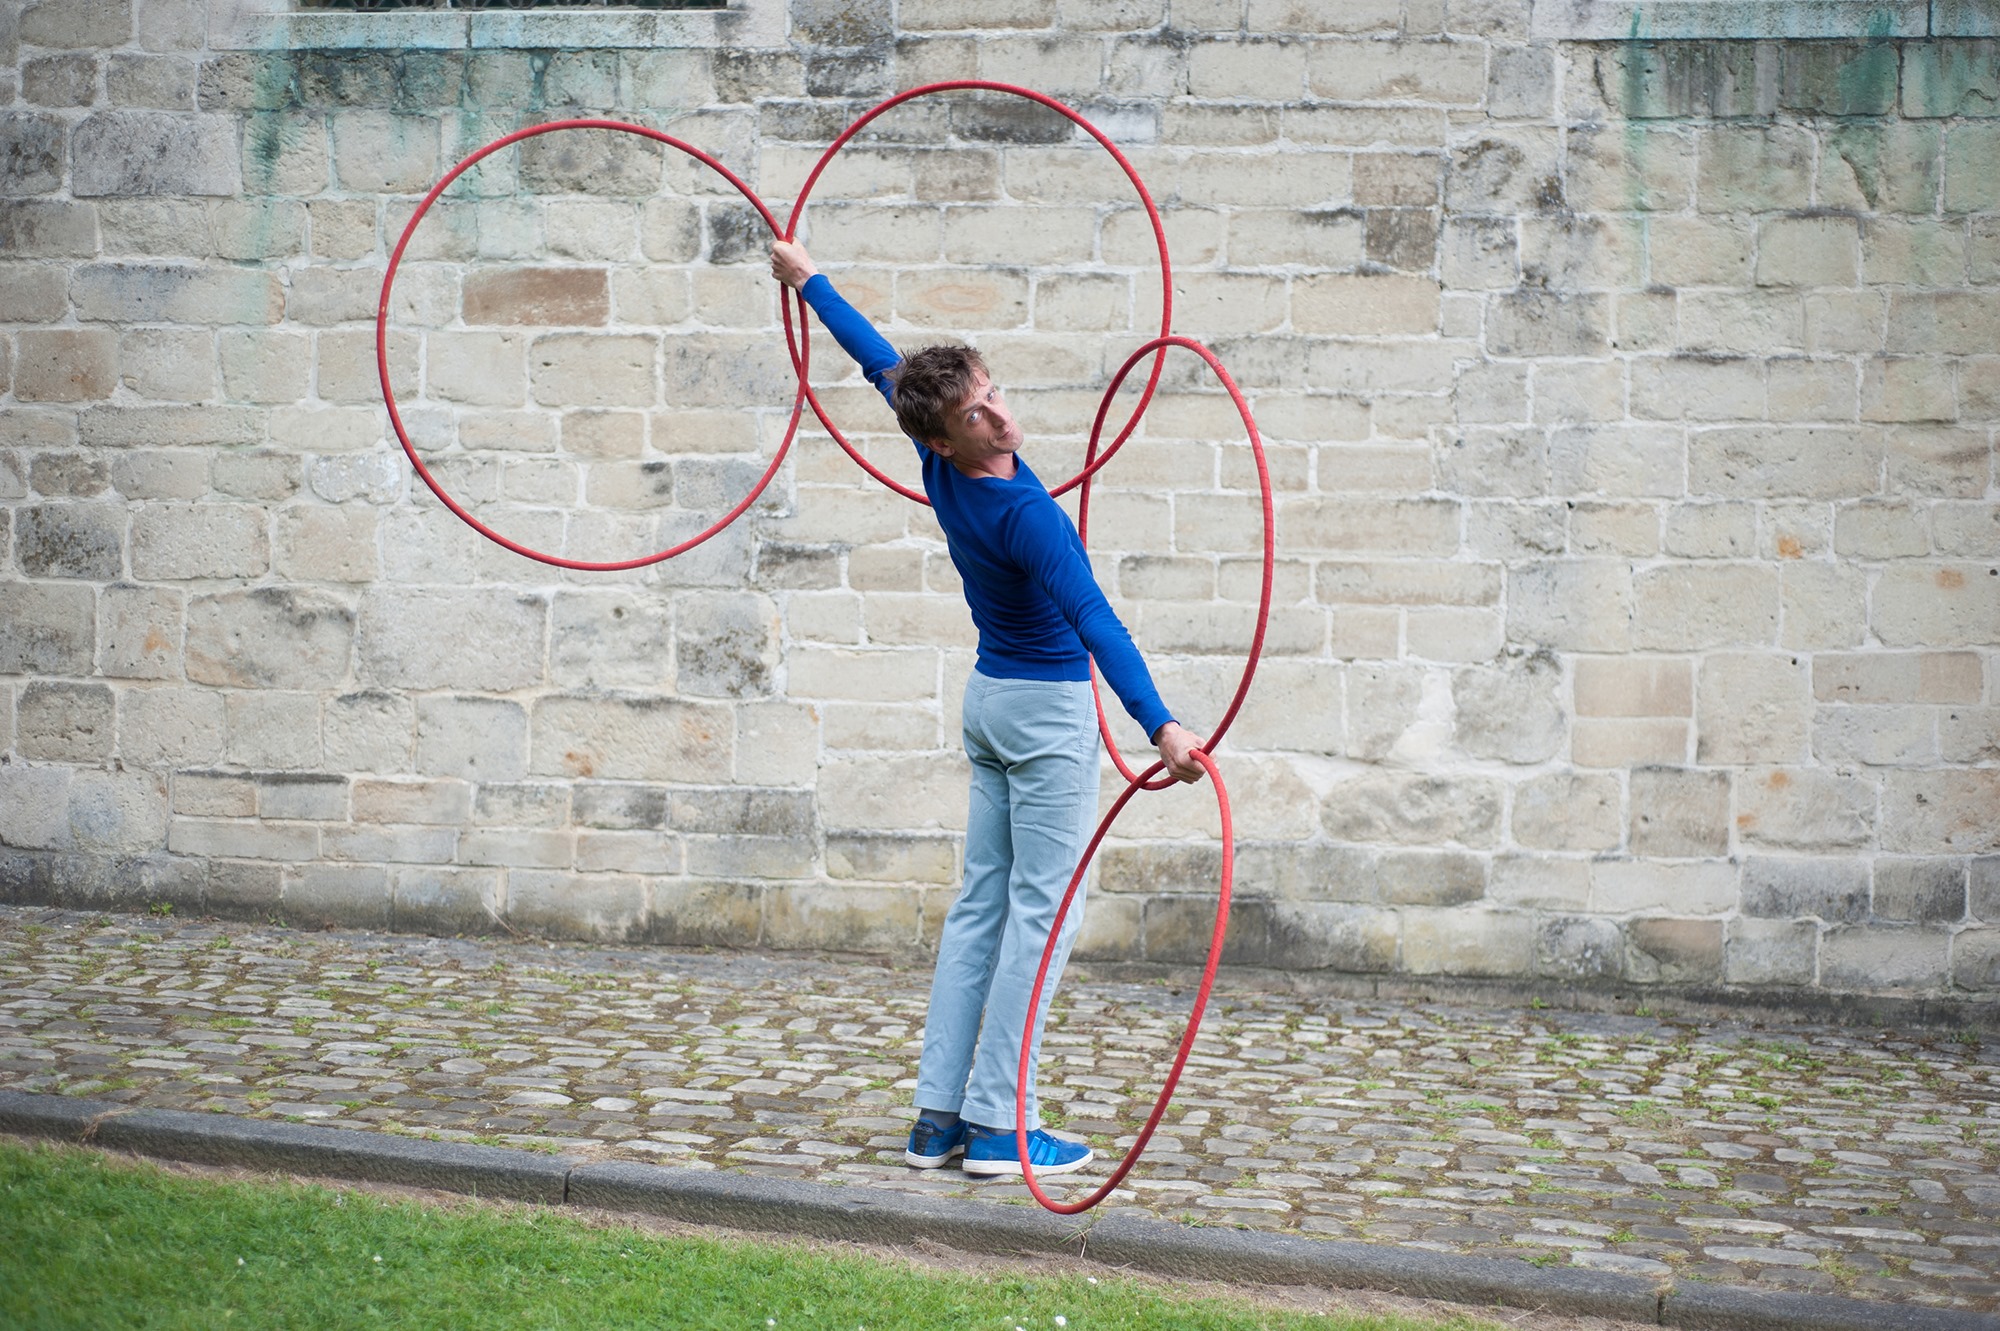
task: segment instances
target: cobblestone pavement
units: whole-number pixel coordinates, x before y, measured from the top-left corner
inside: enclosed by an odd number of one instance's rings
[[[2000,1041],[1966,1034],[1724,1023],[1271,995],[1237,990],[1217,993],[1178,1095],[1146,1157],[1110,1204],[1194,1223],[1283,1230],[1632,1273],[1983,1309],[2000,1308]],[[537,1148],[579,1157],[632,1159],[1034,1204],[1020,1183],[908,1170],[900,1161],[929,976],[921,971],[819,959],[419,938],[0,907],[0,1087]],[[1163,985],[1068,983],[1056,999],[1041,1079],[1052,1125],[1121,1149],[1143,1121],[1184,1024],[1190,995]]]

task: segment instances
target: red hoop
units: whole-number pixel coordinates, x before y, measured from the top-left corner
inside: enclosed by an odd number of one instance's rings
[[[484,536],[512,552],[552,566],[582,571],[620,571],[658,563],[703,543],[736,519],[763,493],[781,465],[799,429],[805,398],[801,390],[795,397],[786,433],[763,473],[744,499],[717,521],[694,536],[654,554],[626,560],[589,561],[548,554],[504,536],[472,514],[446,491],[418,454],[403,423],[391,383],[387,349],[388,319],[393,285],[402,257],[417,227],[437,198],[463,173],[493,153],[525,139],[564,129],[607,129],[651,139],[692,156],[725,178],[755,209],[776,236],[777,221],[754,191],[723,163],[697,147],[650,127],[606,119],[571,119],[530,126],[501,137],[461,160],[429,191],[410,218],[391,254],[379,297],[376,331],[378,374],[392,427],[407,457],[430,490],[453,513]],[[809,341],[791,352],[802,390],[809,359]],[[780,297],[788,330],[791,310]],[[804,304],[799,300],[802,325]]]
[[[1059,1214],[1076,1214],[1089,1209],[1109,1195],[1138,1161],[1166,1111],[1197,1037],[1218,965],[1226,931],[1233,884],[1233,823],[1228,795],[1217,766],[1207,752],[1194,751],[1213,784],[1220,814],[1222,855],[1217,906],[1207,959],[1182,1041],[1152,1111],[1131,1148],[1102,1184],[1082,1201],[1058,1203],[1047,1196],[1036,1179],[1028,1153],[1025,1093],[1016,1094],[1015,1145],[1026,1185],[1042,1207]],[[1162,770],[1165,764],[1157,762],[1133,779],[1100,821],[1075,870],[1054,919],[1027,1006],[1028,1022],[1031,1029],[1066,914],[1097,850],[1119,813],[1139,790],[1149,788],[1144,779]],[[1025,1091],[1031,1075],[1029,1029],[1024,1029],[1016,1085]]]
[[[1160,337],[1170,335],[1172,318],[1172,286],[1170,256],[1160,212],[1135,168],[1115,144],[1079,113],[1056,99],[1022,86],[983,80],[955,80],[927,84],[898,93],[875,106],[843,130],[816,162],[793,204],[782,238],[789,241],[795,236],[799,220],[818,179],[841,148],[874,119],[902,103],[931,94],[952,91],[990,91],[1021,97],[1056,111],[1090,134],[1114,159],[1134,187],[1151,223],[1159,255],[1162,289]],[[926,496],[899,483],[864,458],[832,420],[811,387],[799,340],[795,340],[790,304],[781,306],[788,346],[806,398],[820,422],[837,444],[869,475],[893,491],[916,502],[929,505]],[[1116,451],[1138,424],[1153,396],[1165,365],[1162,346],[1140,400],[1105,456]],[[1051,489],[1050,494],[1059,496],[1083,481],[1087,473],[1081,472]],[[1101,410],[1091,440],[1092,451],[1096,448],[1103,415]],[[801,336],[806,323],[801,300]]]
[[[1193,350],[1215,373],[1237,409],[1253,451],[1260,488],[1263,525],[1261,591],[1252,643],[1236,690],[1221,720],[1204,741],[1204,750],[1212,753],[1234,720],[1249,690],[1265,639],[1273,587],[1275,552],[1275,519],[1273,493],[1263,441],[1245,397],[1217,356],[1202,343],[1176,334],[1153,339],[1134,351],[1113,377],[1100,402],[1084,469],[1076,477],[1080,484],[1078,533],[1088,548],[1089,530],[1090,480],[1123,443],[1123,435],[1100,457],[1094,455],[1104,417],[1121,384],[1143,356],[1157,347],[1162,357],[1168,345]],[[1125,760],[1112,735],[1093,658],[1091,665],[1091,682],[1101,738],[1119,773],[1129,782],[1139,780]],[[1171,777],[1162,777],[1143,788],[1157,790],[1175,783]]]

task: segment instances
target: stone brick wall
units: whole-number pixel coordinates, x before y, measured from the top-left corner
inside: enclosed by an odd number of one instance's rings
[[[465,150],[538,118],[600,112],[661,126],[738,169],[782,215],[822,145],[880,95],[924,81],[971,76],[1029,83],[1080,107],[1126,149],[1167,211],[1177,329],[1214,345],[1255,401],[1278,495],[1276,609],[1253,699],[1222,752],[1241,843],[1230,960],[1293,970],[1740,990],[1991,994],[2000,984],[2000,541],[2000,51],[1973,39],[1585,42],[1539,36],[1526,0],[739,0],[726,15],[302,15],[238,0],[27,0],[0,14],[0,587],[0,898],[390,927],[921,954],[953,892],[964,785],[954,714],[973,639],[936,526],[808,428],[750,516],[677,561],[628,574],[565,574],[486,544],[414,482],[378,403],[371,327],[385,258],[418,196]],[[644,141],[564,135],[488,160],[424,222],[397,284],[390,358],[407,420],[446,486],[507,534],[582,558],[619,559],[686,538],[741,497],[781,439],[793,398],[759,221],[716,177]],[[1108,374],[1159,321],[1150,232],[1113,163],[1049,112],[1005,98],[956,96],[886,116],[826,173],[809,210],[809,240],[842,287],[905,345],[955,332],[977,340],[1009,387],[1043,476],[1068,475]],[[1255,475],[1232,410],[1188,356],[1092,499],[1093,557],[1178,712],[1204,729],[1232,690],[1257,598]],[[1218,857],[1213,800],[1198,789],[1141,799],[1104,856],[1082,955],[1179,964],[1200,957]],[[861,447],[908,482],[916,468],[879,401],[821,337],[812,374]]]

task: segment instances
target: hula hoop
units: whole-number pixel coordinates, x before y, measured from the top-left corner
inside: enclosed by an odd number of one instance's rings
[[[410,218],[391,254],[381,289],[376,322],[376,352],[381,388],[394,432],[411,464],[434,495],[453,513],[484,536],[512,552],[554,567],[586,571],[621,571],[662,562],[704,542],[735,520],[763,493],[784,461],[801,423],[805,395],[796,394],[786,433],[766,469],[744,499],[709,527],[671,547],[646,556],[624,560],[590,561],[549,554],[504,536],[472,514],[446,491],[419,455],[402,420],[390,378],[387,345],[389,311],[394,281],[406,248],[433,203],[458,177],[489,155],[525,139],[561,130],[598,129],[617,131],[655,140],[695,158],[727,180],[756,210],[775,236],[778,231],[775,217],[752,189],[724,164],[701,149],[650,127],[606,119],[569,119],[538,124],[502,136],[461,160],[429,191]],[[809,364],[809,342],[792,351],[802,387],[804,370]],[[791,310],[781,296],[788,330]],[[785,293],[799,301],[803,325],[804,299]]]
[[[1025,1094],[1017,1094],[1015,1125],[1016,1148],[1027,1187],[1042,1207],[1059,1214],[1077,1214],[1093,1207],[1109,1195],[1132,1169],[1147,1146],[1167,1108],[1193,1048],[1211,991],[1225,936],[1233,882],[1233,827],[1230,802],[1217,765],[1207,753],[1196,749],[1194,756],[1198,758],[1214,785],[1220,815],[1222,854],[1217,906],[1207,959],[1185,1032],[1174,1061],[1147,1120],[1127,1154],[1099,1187],[1081,1201],[1057,1202],[1046,1195],[1035,1176],[1028,1154]],[[1149,789],[1142,778],[1134,776],[1102,819],[1081,857],[1053,921],[1027,1007],[1031,1029],[1067,912],[1098,848],[1122,809],[1140,789]],[[1016,1085],[1022,1088],[1029,1086],[1031,1043],[1024,1028]],[[1165,766],[1157,762],[1143,773],[1148,778]]]
[[[1078,112],[1052,97],[1021,86],[986,80],[951,80],[918,86],[890,97],[863,114],[836,137],[814,165],[795,200],[781,239],[791,241],[816,182],[837,153],[863,128],[890,109],[917,98],[948,91],[991,91],[1021,97],[1060,113],[1093,137],[1114,159],[1133,186],[1149,218],[1158,251],[1162,286],[1160,337],[1170,335],[1172,318],[1172,283],[1170,257],[1160,212],[1137,171],[1118,147]],[[928,507],[927,497],[893,479],[863,457],[834,422],[812,389],[799,342],[795,340],[789,303],[781,306],[788,346],[806,398],[824,429],[863,471],[894,492]],[[1140,400],[1106,455],[1113,454],[1135,428],[1155,393],[1164,365],[1164,348],[1160,349]],[[1088,472],[1081,472],[1049,490],[1057,497],[1082,482]],[[1094,453],[1102,423],[1102,411],[1090,443]],[[801,333],[806,322],[801,301]]]
[[[1273,492],[1263,441],[1244,395],[1218,357],[1201,342],[1179,335],[1169,335],[1151,340],[1133,352],[1115,374],[1101,400],[1080,480],[1078,531],[1088,549],[1091,477],[1115,454],[1123,439],[1116,440],[1101,458],[1094,455],[1105,414],[1124,379],[1149,351],[1175,346],[1196,352],[1216,375],[1238,411],[1252,449],[1259,482],[1263,526],[1261,588],[1253,638],[1238,685],[1224,715],[1202,745],[1211,754],[1233,722],[1249,690],[1265,640],[1273,588],[1275,553],[1275,518]],[[1140,780],[1125,760],[1111,732],[1094,658],[1089,668],[1101,739],[1120,774],[1129,782]],[[1143,788],[1156,791],[1174,783],[1173,777],[1162,777]]]

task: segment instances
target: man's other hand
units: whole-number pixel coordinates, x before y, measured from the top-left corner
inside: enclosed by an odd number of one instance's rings
[[[1202,740],[1175,722],[1169,722],[1156,733],[1155,742],[1168,773],[1179,782],[1192,783],[1200,781],[1206,770],[1192,754],[1203,746]]]
[[[796,290],[819,271],[803,244],[775,239],[771,245],[771,272],[773,277],[787,287]]]

